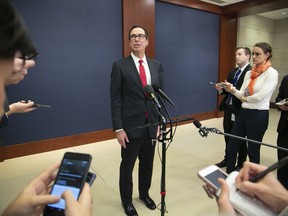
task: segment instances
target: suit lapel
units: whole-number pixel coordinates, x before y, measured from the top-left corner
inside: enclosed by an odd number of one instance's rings
[[[157,83],[156,80],[157,82],[156,78],[157,80],[156,74],[157,68],[153,61],[152,60],[147,58],[147,61],[150,72],[151,78],[151,85]]]
[[[126,58],[126,64],[125,62],[126,71],[128,75],[131,79],[134,84],[145,94],[145,93],[142,86],[141,80],[139,74],[132,57],[131,58],[131,54],[130,56]]]
[[[252,65],[248,64],[243,71],[240,76],[236,85],[237,87],[241,88],[243,81],[247,71],[251,70],[251,66]],[[235,70],[235,72],[234,75],[236,72]]]

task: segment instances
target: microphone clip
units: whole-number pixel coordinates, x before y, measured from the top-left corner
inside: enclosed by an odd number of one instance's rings
[[[207,137],[208,133],[208,132],[204,130],[202,130],[206,128],[203,128],[198,131],[201,136],[203,137]]]

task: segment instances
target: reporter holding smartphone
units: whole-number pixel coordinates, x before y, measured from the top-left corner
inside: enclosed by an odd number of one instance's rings
[[[231,93],[242,101],[241,107],[242,107],[233,126],[232,135],[243,137],[261,142],[268,127],[269,115],[270,100],[278,82],[278,72],[272,66],[270,60],[272,57],[272,50],[271,45],[265,42],[261,42],[254,45],[252,54],[254,66],[253,66],[251,71],[248,71],[245,76],[244,81],[240,90],[237,90],[230,82],[226,82],[227,86],[225,90]],[[227,147],[227,173],[231,173],[235,168],[235,164],[237,152],[242,142],[241,140],[234,138],[230,138]],[[256,145],[255,143],[248,142],[248,147],[247,151],[250,161],[256,163],[260,164],[260,145]]]
[[[236,97],[229,92],[228,93],[225,89],[226,86],[224,82],[222,82],[215,85],[219,95],[225,95],[219,106],[219,111],[224,111],[223,128],[225,133],[231,134],[232,129],[235,121],[241,108],[241,101]],[[233,69],[228,75],[227,80],[229,82],[237,89],[239,90],[243,83],[244,78],[247,72],[251,70],[250,60],[251,56],[251,50],[247,47],[237,47],[235,51],[235,61],[238,67]],[[247,156],[247,146],[245,141],[242,141],[242,143],[237,151],[238,155],[237,164],[235,169],[241,169],[245,160]],[[227,147],[230,138],[227,136],[225,136],[225,154],[223,160],[215,164],[216,166],[221,167],[226,167],[227,163]]]

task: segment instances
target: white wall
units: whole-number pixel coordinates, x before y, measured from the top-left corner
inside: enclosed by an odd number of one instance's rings
[[[278,89],[281,81],[284,75],[288,74],[288,19],[278,20],[273,20],[256,15],[251,16],[243,17],[238,20],[238,25],[237,46],[246,46],[252,49],[254,44],[258,42],[266,42],[271,44],[273,57],[271,58],[272,66],[279,72],[279,78],[278,85],[271,99],[272,103],[274,101],[278,93]]]

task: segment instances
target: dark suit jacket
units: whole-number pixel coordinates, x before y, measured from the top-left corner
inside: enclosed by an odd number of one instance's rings
[[[251,66],[252,65],[248,64],[243,71],[238,80],[238,81],[235,86],[238,91],[241,87],[243,83],[244,78],[247,72],[251,70]],[[226,107],[226,102],[228,98],[229,93],[224,90],[223,89],[223,93],[221,94],[225,94],[225,96],[221,102],[219,106],[219,111],[223,111]],[[234,109],[240,109],[241,107],[241,103],[242,103],[238,98],[233,95],[232,96],[232,105]],[[239,67],[237,67],[228,74],[227,82],[232,83],[236,72],[237,72],[238,68]]]
[[[286,98],[288,98],[288,75],[286,75],[282,80],[281,84],[279,88],[279,92],[277,97],[276,98],[276,102],[278,102]],[[280,135],[284,130],[285,128],[287,123],[288,123],[287,119],[288,117],[288,111],[284,111],[282,110],[280,118],[278,124],[277,131]]]
[[[144,128],[138,129],[131,129],[139,126],[147,124],[145,113],[148,112],[148,123],[158,123],[158,115],[150,99],[146,95],[143,89],[138,71],[131,55],[123,59],[114,63],[112,68],[110,88],[111,106],[113,129],[114,131],[118,129],[124,129],[129,138],[139,138],[144,130]],[[159,61],[147,58],[149,68],[151,75],[151,85],[156,84],[162,87],[163,85],[163,68]],[[152,138],[156,138],[157,126],[149,127],[150,137]]]

